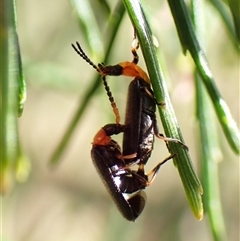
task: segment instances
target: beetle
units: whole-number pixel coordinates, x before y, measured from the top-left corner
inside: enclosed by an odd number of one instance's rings
[[[137,170],[133,170],[132,167],[136,162],[130,164],[125,162],[124,156],[122,155],[120,145],[110,137],[115,134],[116,135],[122,132],[124,132],[127,126],[115,123],[106,125],[100,129],[93,139],[91,155],[94,165],[105,186],[124,218],[130,221],[135,221],[136,219],[141,213],[145,206],[146,200],[146,195],[143,189],[150,185],[154,179],[162,164],[175,156],[176,155],[171,155],[161,162],[147,175],[145,173],[143,164],[139,165]],[[150,182],[149,180],[149,176],[151,176]]]

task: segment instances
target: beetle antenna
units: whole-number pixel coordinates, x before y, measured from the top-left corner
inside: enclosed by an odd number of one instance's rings
[[[108,84],[106,80],[106,78],[107,77],[103,76],[102,77],[103,84],[105,88],[107,94],[112,107],[114,113],[116,117],[116,123],[119,124],[120,122],[120,116],[119,111],[117,107],[116,103],[113,97]]]
[[[83,50],[78,42],[76,42],[77,47],[73,44],[71,44],[71,45],[77,54],[81,57],[88,63],[96,70],[98,71],[96,72],[100,72],[99,68],[90,60]]]
[[[102,73],[100,69],[93,63],[85,53],[78,42],[76,42],[77,47],[73,44],[71,44],[71,45],[78,55],[81,57],[95,69],[102,77],[103,84],[105,88],[107,94],[110,102],[113,109],[114,114],[116,117],[116,123],[119,124],[120,120],[120,115],[117,106],[110,90],[110,88],[107,83],[106,78]],[[102,62],[101,65],[104,65]]]

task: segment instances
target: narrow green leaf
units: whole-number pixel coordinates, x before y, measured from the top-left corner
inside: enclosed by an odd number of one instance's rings
[[[175,22],[179,37],[183,47],[184,51],[189,50],[194,61],[198,71],[202,78],[212,102],[219,121],[226,137],[230,145],[234,152],[238,154],[240,153],[240,133],[236,124],[226,103],[222,97],[216,85],[211,72],[209,68],[207,60],[205,55],[196,37],[186,4],[183,0],[168,0],[169,5]]]
[[[200,76],[196,74],[196,84],[197,106],[197,116],[199,121],[200,133],[200,142],[199,144],[201,148],[200,156],[201,160],[201,166],[202,178],[204,189],[204,194],[203,198],[205,210],[207,212],[210,225],[213,237],[215,241],[226,241],[227,237],[225,227],[222,211],[221,204],[221,200],[219,184],[219,180],[218,167],[219,163],[222,158],[221,151],[219,144],[218,132],[216,127],[215,118],[209,98],[203,85],[201,81],[199,80]]]
[[[204,190],[203,201],[205,211],[210,224],[210,228],[214,241],[227,241],[227,237],[221,205],[221,200],[219,184],[219,176],[218,165],[222,158],[222,154],[219,142],[216,119],[210,100],[199,74],[195,69],[194,77],[195,75],[196,97],[196,111],[200,132],[200,138],[199,143],[200,149],[201,173]],[[208,33],[204,31],[205,19],[204,10],[204,3],[197,0],[192,0],[191,9],[192,17],[197,35],[199,41],[204,40],[204,36]]]
[[[99,27],[97,23],[97,19],[96,19],[92,8],[90,4],[89,0],[72,0],[73,5],[76,9],[82,32],[83,31],[86,42],[91,51],[97,56],[103,56],[104,49],[103,47],[102,40],[101,42],[102,36]]]
[[[0,192],[4,194],[10,191],[14,181],[15,164],[18,157],[18,127],[17,125],[18,113],[19,76],[19,62],[17,37],[15,20],[14,1],[6,0],[0,2],[0,40],[1,56],[0,75],[1,79],[0,84],[1,97],[0,108],[0,136],[1,140],[0,147]]]
[[[140,4],[137,0],[123,0],[129,15],[134,27],[136,28],[138,37],[142,51],[146,64],[153,88],[154,92],[156,98],[159,103],[165,103],[165,108],[159,108],[160,116],[163,126],[165,132],[168,137],[176,138],[180,140],[183,140],[181,132],[179,127],[177,121],[168,93],[164,78],[161,70],[156,56],[154,44],[153,44],[151,31],[145,17]],[[184,186],[187,197],[191,208],[193,212],[197,219],[201,220],[203,216],[203,212],[202,201],[201,197],[203,190],[200,182],[197,176],[194,171],[190,157],[188,151],[180,145],[173,143],[169,143],[171,153],[177,153],[175,160],[175,164],[177,167]]]
[[[238,40],[239,45],[240,43],[240,7],[239,0],[228,0],[228,3],[231,11],[234,24],[236,33]]]
[[[235,32],[231,17],[228,13],[226,5],[224,4],[222,0],[209,0],[209,1],[214,7],[219,14],[228,32],[233,44],[237,51],[239,51],[239,49],[237,37],[236,35],[240,33]],[[237,13],[240,14],[240,12]],[[240,31],[239,29],[238,31]],[[240,19],[239,20],[240,22]],[[240,26],[239,27],[240,29]]]

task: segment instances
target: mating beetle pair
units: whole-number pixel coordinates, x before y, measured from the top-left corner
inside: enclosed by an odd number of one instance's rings
[[[171,155],[157,165],[150,173],[146,174],[144,168],[150,156],[153,149],[154,137],[164,140],[165,142],[172,141],[180,144],[187,148],[182,142],[177,139],[167,138],[159,133],[155,114],[157,102],[154,97],[153,92],[150,86],[150,81],[147,75],[138,65],[138,53],[137,55],[138,44],[132,48],[133,62],[125,62],[112,66],[106,66],[102,64],[95,65],[84,53],[78,42],[76,45],[71,44],[75,51],[87,62],[101,74],[106,91],[114,111],[116,118],[116,123],[105,125],[95,136],[92,145],[91,155],[94,164],[102,180],[113,199],[119,210],[126,219],[133,222],[141,213],[144,208],[146,200],[146,196],[143,190],[152,183],[162,164],[176,155],[174,154]],[[127,102],[125,121],[124,125],[119,124],[120,116],[112,95],[106,80],[106,75],[112,75],[116,76],[123,75],[135,78],[129,83]],[[119,145],[110,136],[123,133],[123,137],[122,152]],[[137,170],[132,168],[137,165]]]

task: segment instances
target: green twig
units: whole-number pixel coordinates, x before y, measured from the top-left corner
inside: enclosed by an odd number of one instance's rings
[[[240,133],[236,124],[236,123],[232,117],[229,109],[226,103],[221,96],[219,90],[218,90],[207,62],[204,52],[200,46],[194,31],[186,4],[183,0],[168,0],[176,26],[181,43],[184,51],[189,50],[196,65],[198,71],[205,85],[214,107],[219,121],[221,125],[228,142],[234,151],[239,154],[240,152]]]
[[[222,154],[219,145],[218,130],[217,132],[216,120],[210,101],[202,82],[200,75],[195,71],[196,100],[197,116],[199,122],[200,134],[200,144],[201,171],[204,190],[204,194],[203,199],[205,211],[209,220],[211,232],[215,241],[227,241],[226,229],[222,212],[221,203],[220,191],[219,186],[218,163],[222,158]],[[199,40],[204,39],[205,34],[204,29],[204,14],[203,3],[196,0],[192,0],[192,17],[196,32]]]
[[[234,24],[236,35],[238,40],[238,44],[240,44],[240,7],[239,0],[227,0],[228,4],[232,14],[232,17]]]
[[[154,91],[155,97],[159,103],[166,103],[165,108],[159,107],[160,116],[165,132],[167,136],[183,140],[180,129],[177,122],[170,100],[166,86],[156,55],[154,46],[152,40],[152,35],[149,27],[143,12],[141,6],[137,0],[123,0],[129,15],[134,27],[136,28],[138,37],[142,51],[147,67],[148,71]],[[189,203],[192,210],[197,219],[201,220],[203,215],[203,211],[201,195],[203,191],[201,184],[194,171],[190,157],[188,151],[181,146],[177,144],[169,143],[171,153],[177,153],[177,157],[175,159],[175,163],[177,167],[184,186]]]
[[[209,1],[214,7],[219,15],[221,16],[223,23],[225,26],[230,38],[232,43],[236,50],[237,51],[239,51],[239,48],[237,36],[237,34],[239,33],[235,32],[234,26],[231,20],[232,20],[230,16],[227,11],[227,8],[225,4],[222,0],[209,0]],[[237,13],[240,14],[240,12]],[[239,2],[238,3],[239,5]]]
[[[93,49],[96,55],[97,56],[102,56],[103,54],[103,44],[101,40],[101,33],[97,23],[97,20],[91,7],[89,0],[72,0],[72,3],[77,12],[77,14],[81,28],[87,41],[86,42],[93,53]]]
[[[205,210],[208,216],[211,230],[215,241],[226,241],[227,237],[224,222],[221,205],[221,201],[219,190],[219,185],[218,164],[221,158],[221,151],[219,145],[216,124],[213,120],[214,120],[214,115],[211,104],[204,87],[202,83],[199,78],[202,78],[198,75],[196,75],[196,82],[197,108],[197,115],[199,122],[200,132],[201,160],[202,166],[201,170],[202,174],[202,178],[204,189],[204,194],[203,198]]]
[[[18,40],[17,36],[14,4],[13,0],[0,1],[0,46],[1,50],[0,81],[0,91],[1,95],[0,108],[0,176],[0,192],[5,193],[9,191],[14,181],[15,169],[15,165],[18,160],[18,152],[19,148],[18,144],[18,116],[21,112],[22,105],[21,98],[22,89],[21,82],[22,78],[20,58],[20,54],[18,46]]]

